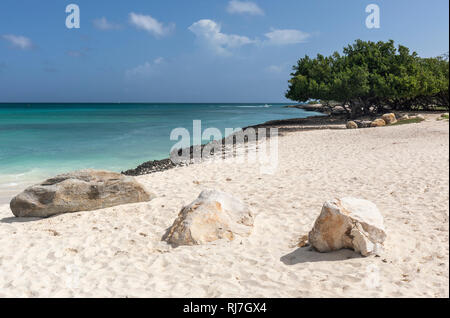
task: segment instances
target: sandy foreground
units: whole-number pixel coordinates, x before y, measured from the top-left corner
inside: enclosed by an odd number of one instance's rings
[[[228,162],[192,165],[137,178],[159,198],[147,203],[126,205],[97,211],[62,215],[47,219],[15,219],[7,205],[0,205],[0,297],[449,297],[449,124],[430,115],[426,122],[392,127],[351,130],[323,130],[285,133],[279,140],[279,165],[274,175],[261,174],[258,165],[246,163],[238,165]],[[308,233],[326,200],[345,196],[352,196],[374,201],[384,216],[388,236],[383,253],[378,257],[363,258],[348,250],[322,254],[296,246],[300,237]],[[231,193],[251,206],[256,214],[253,234],[247,238],[237,238],[234,242],[220,241],[207,245],[172,248],[160,238],[173,222],[182,206],[194,200],[202,190],[213,188]]]

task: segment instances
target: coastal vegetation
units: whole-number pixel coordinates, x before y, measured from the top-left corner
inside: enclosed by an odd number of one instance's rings
[[[411,118],[403,120],[400,120],[393,124],[391,125],[401,125],[408,124],[421,123],[425,119],[416,117],[417,118]]]
[[[436,119],[438,120],[449,120],[449,115],[447,112],[446,114],[442,114],[441,116]]]
[[[311,100],[319,100],[324,104],[339,102],[350,117],[355,118],[359,116],[385,112],[387,109],[400,111],[407,110],[426,110],[449,109],[449,61],[448,54],[433,58],[422,58],[405,46],[400,45],[396,47],[393,40],[375,42],[358,40],[353,44],[345,47],[342,54],[336,52],[329,56],[318,54],[316,58],[302,57],[293,68],[286,97],[299,102],[307,102]]]

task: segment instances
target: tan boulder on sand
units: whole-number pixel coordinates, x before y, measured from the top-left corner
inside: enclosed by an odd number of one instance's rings
[[[11,210],[16,217],[48,217],[56,214],[95,210],[124,204],[149,201],[155,196],[148,192],[132,177],[125,176],[121,174],[107,171],[87,170],[83,170],[56,176],[47,180],[42,183],[30,187],[12,199],[10,206]]]
[[[315,222],[313,229],[309,234],[309,242],[314,248],[320,252],[328,252],[346,248],[352,249],[360,253],[364,256],[379,252],[386,237],[382,216],[375,204],[369,201],[355,198],[344,198],[326,202],[323,206],[321,213]]]
[[[373,121],[372,120],[371,127],[379,127],[386,126],[386,122],[382,119],[381,118],[377,119]]]
[[[197,245],[206,243],[221,239],[233,240],[236,235],[241,236],[247,236],[251,234],[253,227],[253,213],[248,206],[235,197],[226,193],[214,190],[206,190],[201,193],[197,199],[187,206],[183,207],[177,218],[162,239],[175,246],[184,245]]]
[[[346,128],[349,129],[357,129],[358,127],[357,123],[353,121],[348,121],[346,125]]]
[[[388,123],[388,125],[397,123],[396,115],[393,113],[387,113],[382,116],[382,118],[385,122],[387,125]]]

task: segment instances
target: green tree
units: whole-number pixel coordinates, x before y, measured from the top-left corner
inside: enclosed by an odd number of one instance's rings
[[[403,46],[395,47],[394,41],[382,42],[374,42],[358,40],[353,44],[344,48],[342,56],[336,52],[327,58],[319,54],[314,60],[307,56],[298,61],[297,65],[293,67],[286,97],[299,102],[305,102],[311,99],[328,101],[333,100],[350,107],[349,116],[355,117],[359,115],[380,112],[387,108],[394,109],[412,109],[417,106],[426,109],[430,109],[438,105],[448,107],[448,86],[449,70],[448,57],[432,58],[427,59],[419,58],[416,53]]]

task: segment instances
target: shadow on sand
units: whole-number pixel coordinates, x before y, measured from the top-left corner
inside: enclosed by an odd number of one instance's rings
[[[310,247],[303,247],[297,249],[294,251],[281,257],[280,260],[286,265],[293,265],[301,263],[318,262],[322,262],[337,261],[355,258],[359,258],[363,257],[360,254],[348,249],[343,249],[338,251],[326,253],[321,253],[314,250]]]
[[[18,223],[24,223],[36,221],[42,220],[44,218],[32,217],[26,217],[28,218],[22,217],[9,217],[1,219],[0,218],[0,223],[5,223],[9,224]]]

